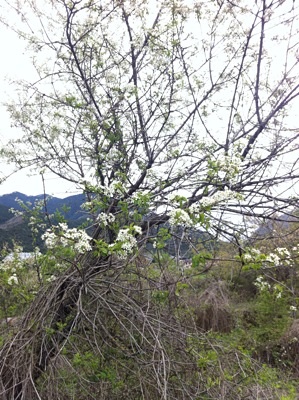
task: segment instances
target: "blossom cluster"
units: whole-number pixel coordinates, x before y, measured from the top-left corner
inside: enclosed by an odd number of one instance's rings
[[[293,266],[292,257],[292,256],[289,250],[285,248],[276,248],[276,250],[275,250],[278,254],[281,260],[286,265]]]
[[[151,197],[150,193],[146,190],[142,190],[144,191],[138,191],[133,193],[130,199],[131,203],[139,207],[141,206],[144,208],[148,209],[150,203]]]
[[[18,284],[18,279],[16,274],[15,273],[13,274],[9,277],[7,281],[8,285]]]
[[[189,215],[185,210],[179,209],[174,209],[169,212],[169,221],[170,225],[174,226],[179,225],[187,227],[191,227],[195,224],[194,223]]]
[[[4,272],[6,277],[8,276],[7,280],[7,284],[11,286],[12,285],[16,285],[19,283],[19,279],[24,272],[24,268],[26,264],[41,255],[38,247],[34,248],[34,252],[29,253],[23,252],[23,248],[20,246],[15,246],[14,251],[9,254],[4,258],[0,264],[0,272]]]
[[[226,155],[221,156],[217,161],[217,166],[219,169],[218,175],[222,178],[226,177],[227,179],[231,181],[235,179],[238,174],[239,173],[242,161],[240,154],[236,153],[230,156]]]
[[[209,197],[205,197],[200,200],[198,204],[194,204],[190,206],[190,211],[195,214],[199,212],[202,208],[210,207],[216,205],[220,203],[227,202],[233,199],[242,200],[242,196],[237,192],[231,190],[227,188],[226,187],[224,191],[218,191],[210,196]]]
[[[264,280],[263,276],[258,276],[255,281],[254,284],[260,291],[269,290],[271,287],[271,285],[267,282]]]
[[[76,228],[69,229],[66,223],[59,223],[58,227],[54,230],[49,228],[42,236],[43,241],[44,240],[47,247],[52,249],[58,245],[65,247],[73,247],[78,253],[82,254],[88,251],[93,250],[90,243],[91,239],[89,235],[85,231],[76,229]]]
[[[280,262],[281,261],[279,256],[278,255],[274,253],[271,253],[267,255],[265,261],[266,261],[274,265],[275,266],[279,266]]]
[[[265,262],[272,265],[277,267],[278,266],[282,264],[282,262],[286,265],[292,265],[291,262],[291,255],[289,251],[285,248],[276,248],[275,251],[268,254],[262,254],[260,250],[252,248],[247,251],[243,256],[243,260],[247,263],[256,262],[260,263]]]
[[[112,197],[116,195],[117,193],[121,193],[123,189],[122,190],[122,185],[120,181],[113,181],[109,186],[99,185],[98,184],[98,189],[100,189],[103,193],[105,195],[108,197]]]
[[[82,210],[86,210],[89,211],[93,209],[94,205],[95,204],[91,201],[87,201],[85,202],[80,206]]]
[[[132,253],[137,246],[137,241],[132,232],[134,232],[137,234],[141,234],[142,232],[141,228],[138,226],[132,226],[134,227],[120,229],[117,236],[115,243],[110,245],[110,249],[111,248],[115,247],[115,245],[120,244],[120,250],[116,252],[120,258],[125,259],[128,255]]]
[[[115,221],[115,216],[113,214],[109,213],[100,213],[97,218],[97,220],[105,226],[107,226]]]
[[[3,271],[8,271],[15,272],[18,268],[22,268],[23,266],[20,255],[24,249],[20,246],[15,246],[14,253],[12,253],[5,257],[3,261],[0,265],[0,270]]]
[[[247,253],[243,254],[243,259],[245,263],[255,262],[256,261],[260,259],[261,253],[259,249],[252,248],[250,249],[249,249]]]
[[[272,286],[267,282],[264,280],[263,276],[258,276],[256,279],[254,284],[261,292],[266,291],[271,291],[273,295],[274,295],[276,299],[280,299],[282,298],[283,288],[280,284],[275,284]]]
[[[168,200],[172,203],[181,204],[182,201],[185,202],[187,201],[187,198],[178,194],[179,193],[170,193],[168,196]]]
[[[115,180],[108,185],[109,184],[99,184],[98,182],[94,182],[86,180],[81,180],[80,183],[85,191],[97,193],[109,197],[115,197],[120,194],[124,193],[125,189],[123,184],[120,180]],[[97,202],[95,198],[90,201],[86,201],[81,207],[83,209],[88,211],[92,210],[96,207],[97,207],[99,202]]]
[[[31,229],[31,232],[36,235],[38,234],[39,230],[45,228],[46,225],[43,222],[42,224],[40,220],[37,216],[31,215],[28,224]]]
[[[20,246],[15,246],[14,251],[6,256],[2,261],[0,265],[0,271],[8,271],[14,273],[20,269],[24,268],[24,262],[27,260],[31,260],[41,255],[40,250],[37,246],[36,249],[35,247],[34,252],[29,253],[23,252],[23,248]]]
[[[198,218],[205,208],[214,206],[220,203],[227,202],[232,199],[236,199],[241,200],[242,196],[237,192],[231,190],[227,188],[223,191],[218,191],[210,196],[202,198],[199,202],[191,205],[187,211],[181,208],[174,208],[168,213],[169,217],[169,221],[170,225],[174,226],[179,225],[187,227],[191,227],[195,225],[195,220]],[[186,197],[179,196],[176,194],[172,194],[168,197],[172,204],[175,204],[179,207],[183,207],[183,205],[186,201]]]
[[[8,211],[16,216],[22,216],[24,215],[24,211],[18,210],[17,210],[12,207],[13,208],[8,209],[10,210]]]

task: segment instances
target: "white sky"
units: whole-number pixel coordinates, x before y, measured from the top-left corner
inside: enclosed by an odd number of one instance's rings
[[[26,44],[23,40],[19,39],[15,33],[4,26],[0,23],[0,52],[1,56],[0,71],[0,144],[1,148],[5,146],[5,142],[18,134],[17,130],[11,127],[9,115],[4,104],[8,99],[14,96],[14,81],[21,79],[32,80],[35,76],[35,71],[29,59],[26,55]],[[17,191],[30,195],[34,195],[43,193],[43,183],[40,175],[27,170],[18,172],[13,175],[0,185],[0,195]],[[78,193],[74,187],[60,179],[53,176],[46,176],[46,192],[57,197],[64,197]],[[14,166],[6,164],[0,161],[0,177],[6,176],[14,170]]]

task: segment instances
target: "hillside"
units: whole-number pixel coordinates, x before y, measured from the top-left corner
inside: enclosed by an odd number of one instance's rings
[[[14,242],[22,245],[24,251],[32,251],[33,247],[33,238],[29,227],[22,217],[18,216],[14,216],[10,209],[22,210],[22,208],[16,200],[17,198],[26,204],[34,204],[36,200],[42,200],[45,195],[29,196],[19,192],[14,192],[0,196],[0,248],[7,246],[12,249]],[[62,199],[50,196],[48,196],[47,208],[47,212],[52,215],[55,211],[59,211],[62,215],[69,223],[70,226],[78,226],[85,219],[80,207],[84,200],[84,194],[79,194]],[[39,234],[36,245],[42,246],[42,242]]]
[[[85,198],[85,194],[77,194],[63,199],[47,195],[47,209],[48,213],[52,214],[56,211],[59,210],[67,220],[77,220],[83,217],[83,215],[80,206],[84,202]],[[0,207],[3,206],[7,207],[3,209],[3,216],[6,217],[6,211],[13,208],[17,210],[22,210],[22,208],[16,200],[17,199],[21,200],[24,203],[30,203],[33,205],[35,201],[44,199],[44,195],[42,194],[34,196],[30,195],[29,196],[19,192],[12,192],[14,193],[7,194],[0,196]],[[2,210],[0,208],[0,219],[2,215]],[[67,207],[69,209],[66,211],[62,211]],[[7,219],[3,219],[4,222]]]
[[[1,224],[6,221],[10,219],[12,216],[12,215],[9,211],[9,207],[5,206],[0,203],[0,224]]]

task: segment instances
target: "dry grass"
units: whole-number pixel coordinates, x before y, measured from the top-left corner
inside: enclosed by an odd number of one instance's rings
[[[230,305],[228,292],[226,282],[222,281],[213,281],[201,294],[189,294],[186,300],[187,305],[193,310],[194,318],[197,328],[204,332],[210,331],[228,333],[234,328],[234,320]]]
[[[295,319],[289,328],[283,336],[280,341],[281,347],[281,357],[282,363],[287,363],[289,367],[290,364],[295,376],[299,378],[299,319]]]

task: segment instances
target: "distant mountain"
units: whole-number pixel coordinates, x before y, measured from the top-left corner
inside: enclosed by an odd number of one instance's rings
[[[12,250],[14,242],[23,246],[24,251],[30,252],[33,248],[33,240],[31,231],[26,221],[25,222],[21,216],[16,216],[8,210],[12,208],[19,210],[23,209],[15,199],[19,199],[26,204],[32,203],[32,207],[36,200],[43,200],[45,195],[29,196],[19,192],[14,192],[0,196],[0,251],[5,245]],[[62,199],[51,196],[46,196],[47,198],[46,206],[48,214],[53,214],[58,210],[65,219],[66,219],[71,227],[80,225],[87,216],[81,211],[81,205],[85,200],[85,196],[82,194],[78,194]],[[42,232],[40,233],[35,244],[42,248],[43,243],[40,237]]]
[[[16,201],[17,198],[21,200],[26,203],[28,201],[32,203],[36,200],[42,199],[45,196],[41,195],[33,196],[28,196],[22,193],[18,192],[11,192],[13,193],[2,195],[0,197],[0,205],[3,205],[9,208],[13,207],[13,208],[17,209],[21,209]]]
[[[53,214],[56,210],[60,211],[67,220],[72,221],[76,221],[85,217],[80,207],[85,200],[85,194],[78,194],[63,199],[51,196],[46,195],[47,200],[46,204],[48,213]],[[0,219],[0,223],[7,220],[7,216],[11,218],[13,216],[7,212],[11,208],[18,210],[22,210],[22,208],[16,200],[18,199],[25,203],[30,203],[33,205],[35,201],[44,199],[44,195],[29,196],[19,192],[12,192],[14,193],[7,194],[0,196]],[[6,209],[1,207],[5,205]],[[5,219],[1,220],[1,218],[2,217]],[[68,209],[67,211],[65,207]]]
[[[42,233],[38,234],[37,240],[33,245],[33,239],[31,231],[27,223],[23,221],[21,217],[14,217],[6,222],[0,225],[0,252],[3,248],[7,248],[10,252],[12,250],[15,244],[21,245],[26,252],[31,252],[35,246],[43,248],[43,242],[41,239],[41,234]]]
[[[0,204],[0,224],[1,224],[7,221],[8,220],[12,217],[12,215],[9,210],[9,207]]]
[[[4,222],[3,221],[0,225],[0,230],[8,231],[24,223],[22,216],[17,215],[10,218]]]
[[[254,237],[252,238],[264,237],[272,234],[275,229],[277,230],[278,229],[282,230],[287,229],[291,226],[292,223],[297,223],[298,225],[299,219],[298,214],[298,210],[296,211],[291,212],[293,213],[282,213],[274,219],[272,220],[267,220],[258,227],[252,236]]]

